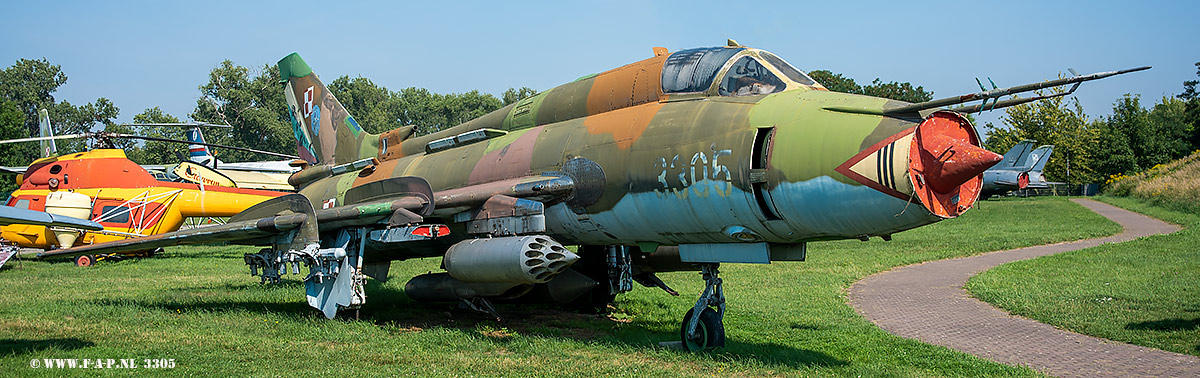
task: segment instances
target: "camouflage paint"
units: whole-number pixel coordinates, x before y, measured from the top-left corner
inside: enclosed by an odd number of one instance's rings
[[[830,92],[818,85],[807,86],[790,80],[776,70],[771,71],[787,84],[786,90],[774,94],[737,97],[716,96],[719,79],[704,93],[663,94],[661,84],[662,68],[669,55],[662,55],[568,83],[461,125],[418,138],[401,137],[408,129],[373,135],[338,134],[337,138],[320,137],[319,145],[335,144],[334,154],[322,153],[318,160],[325,164],[339,164],[373,156],[383,162],[370,174],[353,173],[317,181],[301,191],[316,203],[332,199],[341,202],[348,182],[358,185],[399,176],[422,176],[438,191],[465,190],[506,180],[562,171],[570,159],[585,158],[602,168],[601,194],[593,201],[573,208],[565,202],[546,203],[547,226],[552,237],[569,244],[664,244],[736,242],[730,230],[748,228],[758,240],[784,243],[890,234],[940,220],[914,199],[908,178],[904,148],[920,118],[901,118],[829,109],[837,107],[876,109],[904,104],[878,98]],[[481,128],[508,130],[511,134],[425,155],[427,143]],[[301,99],[308,87],[327,92],[309,69],[292,72],[287,93]],[[755,167],[756,143],[765,132],[771,135],[764,166]],[[757,57],[757,49],[746,49],[732,56],[716,77],[722,77],[740,57]],[[319,111],[349,117],[335,100],[318,102]],[[448,222],[461,208],[438,207],[434,215]],[[358,155],[342,154],[341,144],[371,145],[376,148],[363,147]],[[305,119],[299,100],[288,99],[296,119]],[[836,170],[854,157],[856,164],[844,168],[858,176],[853,178]],[[752,182],[753,171],[761,171],[765,182]],[[377,148],[380,136],[386,139],[386,149]],[[306,125],[302,120],[295,125],[300,133]]]

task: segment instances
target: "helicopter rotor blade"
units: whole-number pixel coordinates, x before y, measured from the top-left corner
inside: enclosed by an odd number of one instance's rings
[[[121,124],[118,125],[122,126],[138,126],[161,127],[204,127],[227,128],[232,128],[232,126],[227,124],[215,124],[204,122],[193,122],[189,123],[143,123]]]
[[[166,138],[151,137],[128,134],[108,134],[112,137],[115,137],[167,142],[189,144],[202,145],[210,147],[243,151],[284,158],[293,159],[299,159],[299,156],[290,155],[267,151],[209,143],[205,143],[184,141]]]
[[[23,142],[29,142],[49,140],[72,139],[79,139],[91,137],[94,135],[90,133],[85,133],[83,134],[70,134],[53,136],[25,138],[5,140],[0,141],[0,144],[16,143]]]
[[[36,137],[6,140],[0,141],[0,144],[41,141],[45,140],[74,139],[92,138],[101,141],[111,140],[113,138],[125,138],[186,144],[201,145],[218,148],[243,151],[272,156],[290,159],[301,159],[297,156],[261,150],[210,143],[204,143],[164,138],[143,136],[130,134],[103,132],[100,132],[62,135],[45,137]]]

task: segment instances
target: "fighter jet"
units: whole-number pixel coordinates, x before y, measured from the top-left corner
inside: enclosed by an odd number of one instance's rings
[[[993,195],[1003,195],[1015,190],[1028,189],[1044,189],[1059,183],[1046,181],[1042,172],[1053,150],[1054,145],[1044,145],[1037,148],[1032,148],[1035,141],[1027,139],[1019,142],[1004,155],[1001,162],[984,172],[984,181],[981,196],[987,198]]]
[[[391,261],[441,256],[444,270],[413,277],[404,288],[415,301],[454,302],[499,317],[495,302],[513,301],[603,305],[637,283],[677,294],[654,275],[662,271],[701,270],[706,287],[680,325],[681,342],[691,351],[724,345],[725,298],[719,264],[805,260],[807,241],[879,237],[889,241],[895,233],[956,217],[973,206],[982,188],[982,173],[1002,158],[982,148],[974,127],[960,113],[940,107],[1114,75],[1122,71],[1075,77],[912,104],[880,98],[832,92],[773,53],[731,42],[726,46],[675,51],[655,47],[652,58],[574,80],[465,123],[429,135],[415,136],[411,125],[374,135],[366,132],[296,53],[277,63],[299,152],[311,165],[288,179],[300,192],[262,203],[230,219],[227,224],[52,252],[67,255],[171,245],[228,242],[266,246],[261,252],[244,256],[252,274],[270,282],[305,265],[308,303],[329,317],[364,304],[366,276],[385,280]],[[1005,107],[1028,99],[993,101],[990,108]]]

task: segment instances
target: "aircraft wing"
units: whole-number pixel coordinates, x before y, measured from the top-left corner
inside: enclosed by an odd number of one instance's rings
[[[307,197],[299,194],[293,194],[275,198],[256,205],[232,217],[228,223],[141,237],[44,252],[37,257],[70,257],[84,255],[136,251],[171,246],[205,244],[224,242],[247,245],[286,245],[293,249],[302,249],[306,244],[319,243],[319,230],[369,224],[385,221],[390,225],[406,224],[423,220],[422,215],[412,212],[430,208],[428,198],[432,196],[424,179],[408,178],[394,178],[389,182],[415,185],[419,189],[423,183],[426,193],[394,192],[389,196],[374,197],[358,203],[315,211]]]
[[[222,242],[235,242],[240,240],[269,238],[280,233],[292,231],[301,226],[308,218],[306,214],[298,213],[265,218],[248,220],[148,236],[43,252],[36,256],[40,258],[53,257],[72,257],[84,255],[146,250],[169,246],[203,244]]]
[[[95,231],[102,230],[103,226],[93,221],[81,219],[60,215],[52,214],[44,212],[5,206],[0,206],[0,224],[24,224],[59,227],[65,227]]]
[[[142,237],[43,252],[39,257],[70,257],[84,255],[136,251],[171,246],[205,244],[224,242],[249,245],[288,244],[294,249],[302,248],[305,244],[319,242],[319,231],[385,222],[392,227],[423,221],[424,217],[436,212],[447,216],[467,210],[482,209],[471,221],[497,218],[499,213],[513,214],[515,210],[540,213],[543,201],[561,200],[574,193],[576,186],[570,176],[536,175],[487,183],[433,193],[425,180],[414,177],[398,177],[361,185],[346,191],[344,201],[348,204],[314,211],[308,198],[299,194],[292,194],[263,202],[231,218],[229,223]],[[535,202],[520,202],[516,199]]]

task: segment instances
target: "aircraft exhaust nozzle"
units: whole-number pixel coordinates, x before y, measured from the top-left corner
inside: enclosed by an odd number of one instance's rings
[[[938,217],[953,218],[970,208],[977,200],[982,189],[982,173],[1002,160],[1002,156],[982,148],[973,125],[959,114],[945,111],[938,111],[928,116],[916,128],[909,152],[909,173],[915,194],[929,211]]]
[[[444,267],[451,277],[464,282],[522,283],[533,284],[548,282],[580,258],[580,257],[547,236],[516,236],[468,240],[457,243],[449,248],[443,260]]]

